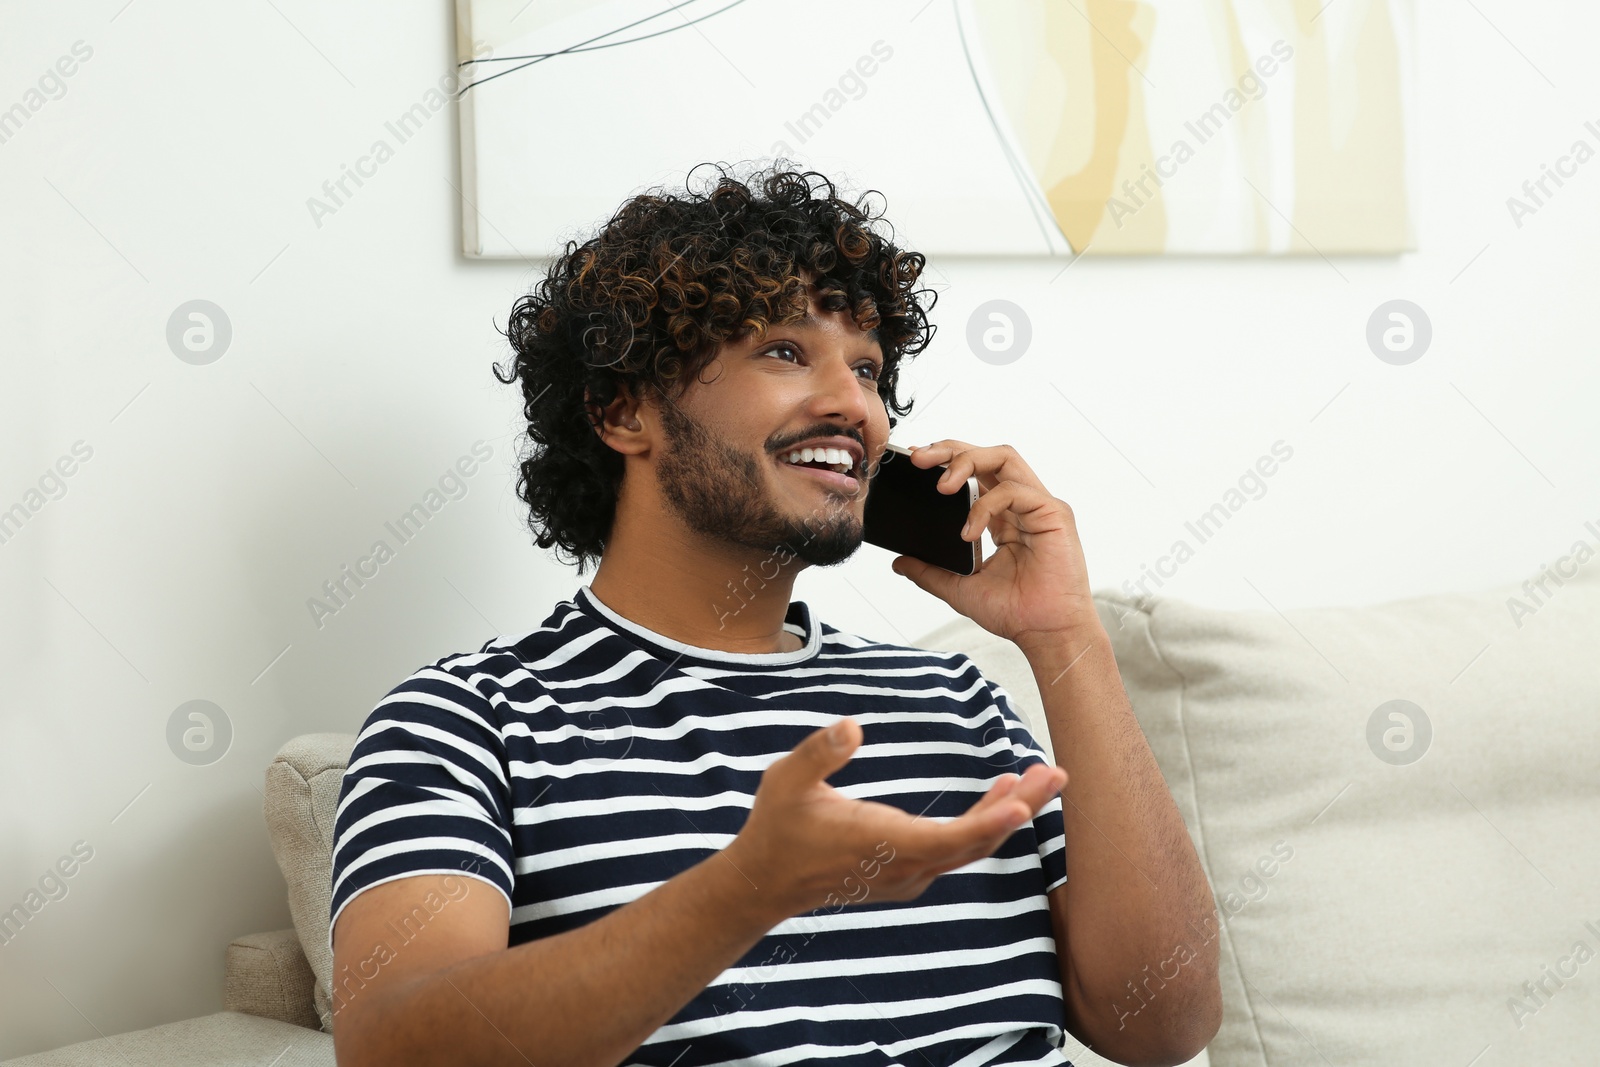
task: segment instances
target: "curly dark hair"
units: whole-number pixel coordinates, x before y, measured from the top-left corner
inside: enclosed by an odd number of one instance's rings
[[[808,282],[817,286],[819,306],[828,311],[848,310],[861,329],[876,329],[885,360],[877,385],[893,426],[912,409],[896,395],[901,357],[917,355],[929,344],[936,328],[927,319],[938,295],[930,289],[913,290],[927,261],[922,254],[900,249],[871,225],[877,218],[859,205],[840,199],[826,176],[779,161],[741,181],[720,164],[701,164],[689,171],[685,196],[670,195],[658,186],[626,201],[596,235],[580,245],[569,240],[542,280],[515,302],[505,333],[514,354],[494,375],[504,385],[520,379],[528,446],[521,456],[517,493],[529,509],[529,526],[540,549],[555,546],[583,571],[602,554],[613,523],[625,461],[597,435],[602,413],[625,383],[634,399],[672,403],[724,345],[803,318],[808,310]],[[690,188],[695,173],[710,165],[720,177],[706,193]]]

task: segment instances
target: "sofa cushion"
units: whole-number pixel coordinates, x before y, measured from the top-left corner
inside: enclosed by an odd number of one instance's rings
[[[291,918],[315,980],[313,1003],[322,1031],[332,1033],[331,989],[332,961],[329,932],[331,888],[331,853],[335,811],[344,773],[355,740],[355,734],[321,733],[297,736],[282,747],[266,771],[265,812],[273,851],[287,884]]]
[[[334,1067],[336,1060],[331,1036],[316,1030],[248,1014],[227,1011],[88,1041],[6,1061],[2,1067],[264,1067]]]
[[[314,1009],[314,976],[295,930],[291,929],[246,935],[231,942],[225,952],[223,1009],[279,1020],[314,1029],[320,1028],[320,1021]]]
[[[1211,610],[1168,598],[1095,595],[1131,702],[1208,873],[1218,906],[1225,1019],[1208,1052],[1215,1067],[1270,1064],[1471,1062],[1488,1048],[1484,1063],[1593,1063],[1593,1022],[1600,1014],[1600,847],[1594,827],[1600,800],[1600,562],[1556,582],[1406,599],[1367,607],[1244,611]],[[966,651],[1043,728],[1038,689],[1019,650],[962,619],[928,635],[925,644]]]

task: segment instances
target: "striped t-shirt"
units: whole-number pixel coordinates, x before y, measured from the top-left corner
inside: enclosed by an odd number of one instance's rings
[[[378,703],[358,735],[340,791],[333,840],[331,922],[362,889],[425,872],[473,876],[497,888],[510,902],[510,947],[580,927],[643,895],[729,844],[746,821],[763,770],[814,731],[848,715],[861,725],[863,740],[847,764],[826,780],[842,793],[943,822],[965,813],[1004,772],[1019,773],[1046,757],[1002,688],[983,676],[968,656],[867,640],[816,621],[805,601],[791,602],[784,627],[805,642],[797,652],[738,654],[684,645],[617,615],[583,585],[529,634],[501,637],[418,670]],[[1062,987],[1046,894],[1067,880],[1061,800],[1055,797],[992,855],[937,877],[915,901],[874,900],[869,877],[830,904],[781,922],[632,1053],[629,1064],[674,1065],[823,1063],[834,1067],[1066,1063]]]

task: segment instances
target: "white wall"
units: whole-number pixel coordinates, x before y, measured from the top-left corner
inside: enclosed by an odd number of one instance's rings
[[[449,6],[96,0],[84,5],[5,4],[0,42],[0,108],[8,107],[80,39],[94,54],[0,151],[0,346],[0,509],[15,502],[81,440],[93,454],[0,551],[0,908],[16,903],[80,840],[94,855],[0,955],[0,1058],[218,1009],[223,945],[234,936],[290,923],[260,814],[262,769],[282,742],[303,731],[355,729],[379,697],[419,664],[541,620],[578,580],[530,545],[512,489],[517,398],[488,374],[504,343],[494,330],[543,264],[465,262],[458,254],[455,120],[444,112],[318,229],[304,203],[453,61]],[[1294,456],[1161,592],[1219,605],[1354,603],[1529,577],[1600,523],[1600,389],[1593,296],[1600,287],[1600,160],[1588,164],[1518,229],[1504,201],[1580,138],[1600,146],[1600,76],[1588,54],[1600,14],[1575,0],[1532,7],[1482,0],[1477,5],[1425,4],[1420,18],[1423,169],[1417,197],[1421,252],[1396,259],[1086,259],[1053,282],[1062,261],[936,262],[941,335],[909,375],[926,405],[896,438],[1012,442],[1077,515],[1096,587],[1134,578],[1279,438]],[[868,547],[842,568],[805,573],[796,588],[830,623],[875,637],[911,640],[955,616],[887,570],[888,555]],[[481,439],[494,449],[488,466],[336,616],[315,627],[305,602]],[[1434,323],[1433,349],[1409,367],[1380,363],[1363,341],[1368,314],[1396,296],[1422,304]],[[996,296],[1021,304],[1033,320],[1033,349],[1009,367],[979,362],[962,340],[971,310]],[[208,367],[179,362],[163,337],[172,309],[196,297],[220,304],[234,327],[230,349]],[[175,759],[164,733],[174,709],[195,698],[220,705],[235,732],[226,757],[205,767]],[[686,62],[719,62],[700,37],[683,35]],[[618,203],[649,176],[611,175]],[[550,166],[582,165],[581,145]]]

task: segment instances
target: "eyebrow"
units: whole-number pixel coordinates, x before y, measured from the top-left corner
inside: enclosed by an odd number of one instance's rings
[[[821,328],[824,324],[818,317],[814,315],[808,307],[801,324],[816,329]],[[874,327],[865,332],[865,336],[872,342],[882,347],[879,327]]]

